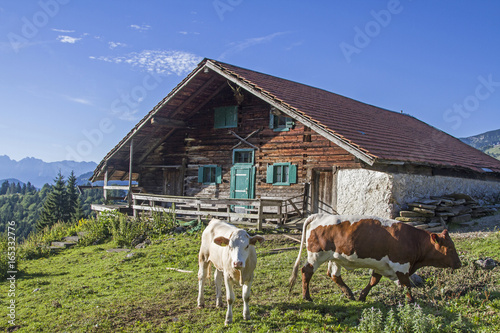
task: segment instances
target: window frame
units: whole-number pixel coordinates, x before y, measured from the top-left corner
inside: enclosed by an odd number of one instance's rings
[[[220,166],[216,165],[204,165],[199,167],[198,172],[198,182],[203,184],[204,185],[213,185],[222,183],[222,169]],[[205,171],[209,169],[213,169],[213,171],[214,181],[209,181],[212,179],[205,179],[205,175],[206,175]]]
[[[276,115],[273,113],[273,109],[271,109],[270,112],[270,121],[269,125],[271,129],[276,132],[286,131],[290,131],[293,127],[295,125],[294,120],[290,117],[283,114]],[[284,119],[284,124],[280,125],[280,119]]]
[[[233,165],[238,164],[244,164],[253,165],[255,156],[254,149],[234,149],[232,159]],[[237,162],[236,159],[236,154],[241,152],[250,152],[251,154],[251,160],[248,162]]]
[[[293,164],[289,162],[283,163],[276,163],[268,165],[267,169],[266,182],[278,186],[289,186],[293,184],[297,183],[297,165]],[[276,180],[277,171],[281,169],[281,180]],[[288,171],[286,179],[283,179],[283,172],[286,167]]]

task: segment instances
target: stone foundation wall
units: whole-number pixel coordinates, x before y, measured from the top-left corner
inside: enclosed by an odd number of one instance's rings
[[[393,218],[398,216],[399,211],[406,208],[408,203],[421,198],[428,198],[432,196],[441,196],[454,193],[461,193],[469,195],[475,199],[488,201],[500,197],[500,182],[489,181],[443,176],[430,176],[399,173],[394,174],[364,169],[340,169],[338,173],[337,186],[337,210],[339,214],[358,214],[374,215],[387,218]]]

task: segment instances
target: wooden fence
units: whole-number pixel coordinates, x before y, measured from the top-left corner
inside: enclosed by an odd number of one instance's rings
[[[269,220],[273,220],[280,225],[286,223],[289,218],[293,216],[302,216],[302,212],[304,196],[300,196],[284,199],[225,199],[171,196],[134,193],[132,196],[133,203],[131,207],[136,216],[140,211],[161,212],[168,212],[179,216],[196,218],[200,221],[202,217],[213,217],[222,218],[230,222],[237,219],[251,221],[255,221],[258,230],[261,230],[263,221]]]

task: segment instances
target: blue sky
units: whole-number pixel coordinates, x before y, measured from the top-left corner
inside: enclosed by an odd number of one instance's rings
[[[178,1],[151,0],[145,1],[41,0],[37,1],[0,1],[0,153],[17,160],[30,156],[49,162],[67,159],[99,162],[129,131],[147,113],[205,57],[214,59],[321,88],[393,111],[403,111],[457,137],[465,137],[500,128],[500,1],[417,1],[413,0],[351,1],[266,1],[234,0]]]

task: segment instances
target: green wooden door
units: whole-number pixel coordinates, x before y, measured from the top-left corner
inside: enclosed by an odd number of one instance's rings
[[[253,165],[243,164],[235,164],[231,169],[230,197],[237,199],[254,199],[255,168]]]

